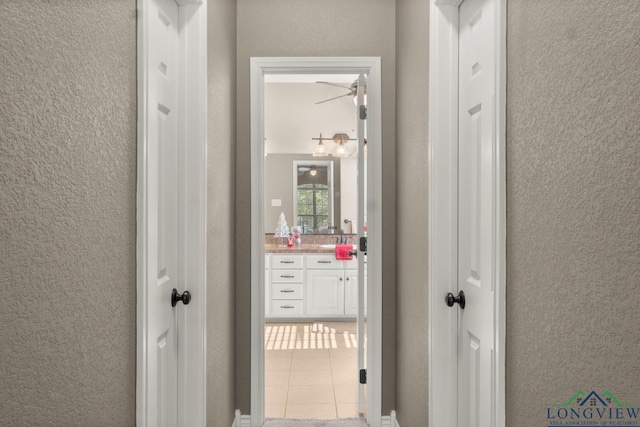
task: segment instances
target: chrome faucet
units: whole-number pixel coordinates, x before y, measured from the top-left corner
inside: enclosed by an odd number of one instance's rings
[[[348,238],[344,235],[344,231],[342,230],[341,229],[341,233],[340,237],[337,238],[336,243],[337,244],[347,244],[348,242]]]

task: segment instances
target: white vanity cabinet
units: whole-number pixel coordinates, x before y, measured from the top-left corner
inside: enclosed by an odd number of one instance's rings
[[[270,304],[269,316],[278,318],[295,317],[302,317],[304,312],[303,300],[304,292],[303,283],[304,285],[303,255],[289,255],[271,254],[270,285],[270,302],[268,298],[266,302]],[[264,274],[270,274],[266,270]]]
[[[334,253],[314,254],[269,254],[270,259],[265,268],[265,284],[268,288],[265,293],[266,301],[266,317],[271,319],[286,318],[315,319],[332,318],[336,319],[345,318],[352,318],[357,316],[357,308],[358,276],[356,259],[346,261],[336,260]]]

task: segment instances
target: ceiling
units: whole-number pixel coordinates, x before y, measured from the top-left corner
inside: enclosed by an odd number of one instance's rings
[[[267,154],[280,153],[299,153],[310,154],[318,143],[310,138],[318,138],[321,132],[323,137],[330,138],[337,133],[346,133],[352,138],[356,138],[356,109],[351,95],[320,104],[315,103],[348,93],[348,89],[317,83],[317,81],[328,81],[349,87],[357,77],[356,75],[269,75],[265,77],[265,149]],[[336,145],[331,141],[323,142],[331,152]],[[350,141],[347,147],[352,153],[355,149],[355,141]]]

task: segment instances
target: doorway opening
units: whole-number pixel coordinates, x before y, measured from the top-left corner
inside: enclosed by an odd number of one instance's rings
[[[365,173],[379,163],[379,150],[365,149],[364,140],[379,143],[380,128],[379,81],[379,58],[252,58],[252,347],[251,426],[260,426],[265,418],[317,418],[334,419],[364,416],[372,426],[380,424],[380,304],[379,263],[374,262],[380,251],[379,235],[380,211],[368,209],[372,200],[380,200],[379,184]],[[364,104],[365,89],[369,104]],[[368,188],[371,197],[364,197]]]
[[[358,239],[358,127],[357,106],[350,86],[359,79],[357,74],[265,75],[264,94],[265,136],[265,289],[265,417],[270,418],[307,419],[332,419],[364,416],[365,399],[358,408],[358,359],[359,341],[366,342],[366,336],[359,338],[357,317],[359,272],[357,259],[353,256],[337,259],[335,245],[348,244],[351,250]]]

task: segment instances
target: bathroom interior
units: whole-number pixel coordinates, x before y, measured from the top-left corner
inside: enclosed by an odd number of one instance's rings
[[[264,216],[265,244],[265,414],[266,418],[333,419],[361,417],[367,412],[364,386],[360,385],[359,370],[365,367],[366,329],[366,307],[362,308],[358,323],[359,282],[366,285],[366,260],[362,251],[360,271],[358,263],[358,157],[363,160],[366,153],[366,142],[358,149],[358,122],[356,98],[358,75],[348,74],[317,75],[266,75],[264,91],[265,136]],[[360,228],[361,236],[366,233],[366,211]],[[366,185],[360,191],[366,198]],[[361,169],[366,177],[364,164]]]

